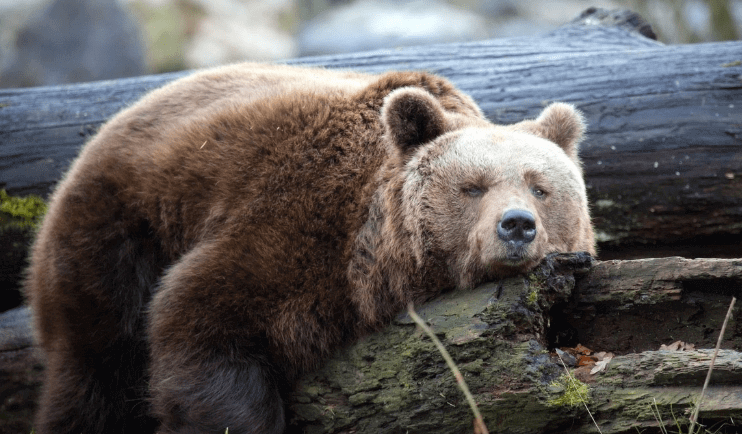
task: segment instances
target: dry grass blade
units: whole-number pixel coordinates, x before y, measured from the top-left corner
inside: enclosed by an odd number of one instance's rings
[[[454,362],[452,358],[443,345],[430,328],[425,323],[421,317],[417,315],[412,304],[408,304],[408,313],[418,326],[430,337],[445,360],[449,368],[453,373],[459,387],[463,392],[472,411],[475,417],[474,426],[474,430],[475,434],[489,434],[480,412],[474,399],[460,371]]]
[[[711,374],[713,370],[714,365],[725,331],[729,319],[733,310],[734,305],[736,301],[736,297],[732,297],[732,299],[728,311],[724,320],[710,364],[704,384],[700,395],[690,419],[689,434],[693,434],[694,432],[700,410],[701,403],[703,399],[706,390],[710,381]]]
[[[593,422],[598,432],[602,434],[602,432],[600,428],[589,409],[587,405],[587,399],[580,396],[580,400],[581,399],[586,410]],[[561,356],[557,353],[561,363],[567,375],[572,382],[576,382],[576,381],[569,371]]]

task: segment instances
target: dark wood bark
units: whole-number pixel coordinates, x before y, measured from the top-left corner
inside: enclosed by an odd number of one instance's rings
[[[416,309],[441,339],[462,372],[492,433],[596,432],[583,406],[567,406],[554,403],[566,394],[563,385],[553,382],[565,372],[551,346],[574,346],[579,342],[596,352],[605,351],[616,354],[603,371],[591,374],[590,369],[569,367],[570,371],[588,387],[589,407],[604,433],[626,433],[657,425],[652,412],[655,402],[664,424],[674,427],[675,419],[686,424],[689,410],[699,395],[731,296],[742,297],[742,260],[664,258],[653,260],[595,262],[590,269],[587,255],[557,255],[526,276],[483,285],[473,290],[450,292]],[[294,424],[311,433],[471,432],[472,417],[449,369],[429,339],[420,332],[406,314],[402,314],[388,327],[341,351],[320,370],[305,376],[290,402]],[[29,399],[38,386],[39,360],[29,345],[27,312],[20,310],[0,318],[0,343],[0,377],[8,390],[5,407],[10,399],[17,411],[8,413],[16,423],[29,413]],[[719,421],[742,424],[742,399],[738,391],[742,380],[742,324],[737,313],[731,318],[700,416],[708,423]],[[697,351],[660,351],[660,346],[678,340],[695,344]]]
[[[742,229],[742,50],[742,41],[672,46],[661,45],[634,30],[646,28],[629,13],[602,14],[621,26],[592,25],[600,19],[600,10],[545,36],[387,50],[292,60],[288,63],[379,72],[394,69],[423,69],[446,76],[476,99],[492,122],[511,123],[536,115],[547,102],[560,100],[575,103],[586,115],[590,133],[581,151],[597,230],[604,254],[610,257],[613,246],[629,243],[651,244],[687,240],[688,248],[699,242],[693,237],[741,235]],[[148,91],[189,72],[177,73],[79,85],[0,91],[0,185],[15,193],[47,194],[77,153],[82,143],[110,116]],[[732,244],[717,240],[724,247],[721,252],[696,251],[697,256],[742,255],[737,237]]]
[[[575,331],[573,343],[577,341],[588,347],[622,353],[631,353],[658,349],[660,345],[676,340],[695,343],[699,348],[710,348],[714,346],[732,296],[740,298],[742,286],[742,259],[714,259],[690,260],[676,257],[631,261],[607,261],[597,263],[586,277],[578,282],[573,298],[567,306],[559,306],[554,311],[555,320],[562,326]],[[722,347],[742,351],[742,324],[734,316]]]

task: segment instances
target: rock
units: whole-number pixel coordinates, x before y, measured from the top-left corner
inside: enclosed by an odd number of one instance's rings
[[[333,53],[340,53],[425,44],[469,41],[490,37],[490,30],[487,19],[477,14],[459,9],[441,1],[419,1],[360,0],[353,3],[337,7],[319,15],[305,24],[304,28],[299,32],[297,39],[299,54],[303,56]]]
[[[186,43],[185,61],[189,68],[199,68],[247,60],[255,60],[266,61],[290,58],[296,56],[296,45],[289,24],[282,22],[294,6],[294,0],[255,1],[219,0],[193,0],[193,3],[202,9],[204,14],[198,21],[191,39]]]
[[[16,35],[14,51],[6,67],[0,75],[0,87],[16,87],[50,85],[118,78],[140,75],[146,72],[145,55],[137,25],[116,0],[56,0],[45,9],[33,17]]]
[[[32,420],[40,390],[43,373],[43,366],[41,354],[32,344],[29,309],[25,307],[21,307],[0,314],[0,434],[32,433]]]
[[[495,18],[512,17],[518,15],[517,1],[513,0],[480,0],[475,2],[474,9],[490,17]]]
[[[0,313],[0,352],[22,349],[30,347],[33,343],[30,312],[28,307],[22,306]]]

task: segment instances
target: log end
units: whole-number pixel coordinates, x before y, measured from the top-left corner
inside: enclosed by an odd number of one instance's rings
[[[630,10],[625,9],[615,10],[608,10],[594,7],[590,7],[584,11],[568,25],[572,26],[592,26],[615,27],[624,29],[630,32],[652,40],[657,41],[657,36],[648,22],[639,14]]]

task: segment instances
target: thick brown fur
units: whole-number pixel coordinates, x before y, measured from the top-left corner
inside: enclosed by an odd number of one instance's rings
[[[285,428],[283,399],[300,373],[313,369],[336,349],[383,325],[408,302],[424,300],[447,288],[470,286],[486,279],[526,270],[552,251],[595,250],[576,151],[585,125],[570,105],[551,106],[539,119],[507,127],[490,125],[474,102],[443,79],[426,73],[398,72],[376,75],[251,64],[243,64],[200,73],[157,90],[107,123],[83,151],[53,195],[49,212],[34,244],[26,291],[34,313],[36,334],[47,360],[46,380],[35,429],[37,433],[181,432],[282,433]],[[498,244],[496,225],[505,211],[517,206],[535,214],[536,239],[516,249]],[[543,165],[519,164],[520,144]],[[504,162],[518,166],[502,170],[490,153],[504,153]],[[499,148],[471,147],[472,140],[497,143]]]

